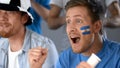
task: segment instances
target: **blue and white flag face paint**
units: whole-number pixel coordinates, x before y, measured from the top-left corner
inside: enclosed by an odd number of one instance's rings
[[[81,30],[83,35],[91,34],[90,33],[90,26],[84,26],[79,29]]]

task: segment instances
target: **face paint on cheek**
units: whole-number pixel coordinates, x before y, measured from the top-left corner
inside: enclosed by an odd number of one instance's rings
[[[90,26],[84,26],[79,29],[81,30],[83,35],[86,35],[91,33],[90,30]]]

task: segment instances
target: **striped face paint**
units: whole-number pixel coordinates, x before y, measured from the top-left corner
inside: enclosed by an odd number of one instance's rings
[[[81,30],[83,35],[91,34],[90,33],[90,26],[84,26],[79,29]]]

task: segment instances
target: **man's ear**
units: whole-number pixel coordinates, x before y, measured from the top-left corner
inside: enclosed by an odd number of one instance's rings
[[[99,33],[102,28],[102,22],[99,20],[95,22],[94,25],[94,31],[95,33]]]
[[[23,24],[26,24],[29,19],[29,18],[28,14],[24,14],[22,17],[22,20]]]

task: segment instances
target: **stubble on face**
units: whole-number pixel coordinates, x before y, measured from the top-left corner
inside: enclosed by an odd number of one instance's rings
[[[0,24],[0,36],[6,38],[10,37],[12,33],[13,27],[12,29],[12,25],[8,23],[3,23],[5,24]]]

